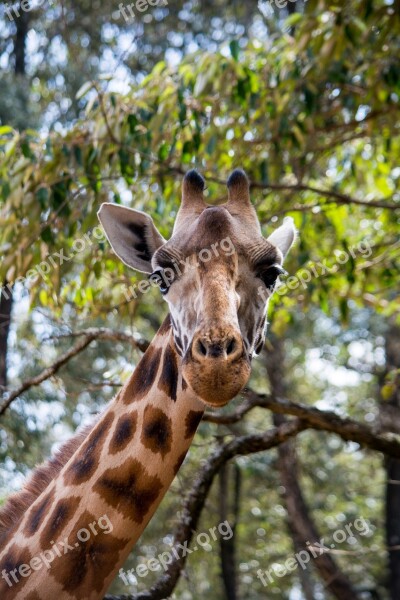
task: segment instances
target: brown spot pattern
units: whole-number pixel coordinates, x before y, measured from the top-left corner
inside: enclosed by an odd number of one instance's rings
[[[158,384],[158,388],[174,401],[176,401],[177,395],[178,374],[178,370],[176,354],[169,344],[168,345],[165,350],[162,370],[160,379]]]
[[[45,496],[38,506],[33,507],[29,512],[27,522],[24,529],[24,534],[26,537],[30,537],[36,533],[44,518],[49,512],[54,496],[54,490],[45,495]]]
[[[185,391],[187,389],[188,385],[185,379],[182,376],[182,391]]]
[[[56,505],[47,522],[45,525],[41,534],[40,540],[42,547],[46,549],[50,547],[50,542],[56,540],[75,513],[79,505],[80,497],[72,496],[68,498],[60,500]]]
[[[30,592],[26,597],[26,599],[24,600],[42,600],[37,592]]]
[[[57,569],[52,570],[52,574],[58,582],[62,585],[64,590],[79,600],[89,597],[95,590],[99,595],[104,587],[106,578],[111,574],[118,560],[119,552],[129,543],[129,539],[120,539],[113,536],[112,531],[107,533],[96,526],[97,535],[89,531],[88,524],[92,523],[98,519],[88,511],[84,511],[74,526],[69,539],[74,542],[77,540],[78,546],[64,555],[57,565]],[[79,541],[77,534],[82,528],[90,532],[90,538],[86,541]]]
[[[161,409],[149,405],[145,408],[143,420],[143,427],[141,436],[141,440],[144,446],[155,453],[160,453],[164,457],[171,451],[172,433],[172,421]]]
[[[19,492],[10,496],[6,503],[0,510],[0,546],[6,535],[10,535],[12,530],[18,526],[18,523],[48,486],[57,478],[61,470],[68,462],[82,443],[88,436],[94,425],[92,424],[84,428],[77,434],[63,445],[61,447],[52,458],[37,468],[27,480],[23,489]]]
[[[125,449],[134,436],[136,430],[137,424],[137,411],[129,414],[121,416],[117,423],[114,433],[109,446],[109,451],[112,455]]]
[[[121,465],[115,468],[108,468],[96,483],[93,488],[105,501],[108,504],[122,513],[125,518],[129,518],[140,524],[148,512],[151,506],[159,496],[163,487],[162,483],[158,476],[153,476],[148,474],[144,466],[137,459],[130,458]]]
[[[83,445],[78,457],[73,461],[64,474],[64,480],[67,485],[79,485],[90,479],[96,470],[98,465],[102,448],[102,443],[111,425],[114,418],[114,413],[110,412],[103,418],[90,434],[87,440]]]
[[[164,335],[166,334],[170,331],[171,327],[171,318],[169,313],[163,322],[159,330],[158,329],[158,334]]]
[[[186,456],[187,452],[188,451],[184,451],[178,458],[174,466],[174,474],[176,475],[178,472]]]
[[[18,572],[20,565],[28,565],[32,557],[27,548],[22,548],[14,544],[9,549],[4,557],[0,562],[0,574],[5,570],[13,586],[9,586],[5,579],[0,578],[0,598],[3,600],[13,599],[18,598],[17,592],[19,593],[25,585],[29,579],[29,577],[24,577]],[[17,569],[17,573],[15,573],[16,581],[10,573],[16,569]]]
[[[161,348],[156,349],[150,346],[137,366],[135,371],[131,379],[128,384],[124,394],[124,403],[128,404],[134,401],[140,400],[145,396],[152,386],[156,378],[160,361],[162,351]]]
[[[185,422],[186,431],[185,434],[185,439],[192,438],[195,433],[204,413],[201,411],[196,411],[190,410],[186,417]]]

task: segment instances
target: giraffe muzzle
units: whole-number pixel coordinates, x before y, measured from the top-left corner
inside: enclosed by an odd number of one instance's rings
[[[225,405],[238,394],[247,382],[250,375],[250,363],[246,355],[240,333],[235,330],[231,330],[217,337],[212,335],[199,333],[195,334],[189,351],[186,355],[183,362],[183,372],[185,379],[194,391],[206,404],[217,407]]]

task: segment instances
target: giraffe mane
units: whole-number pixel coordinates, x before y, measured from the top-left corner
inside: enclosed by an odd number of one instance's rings
[[[58,449],[51,458],[38,465],[34,470],[27,478],[21,490],[11,495],[0,509],[0,540],[16,525],[17,525],[25,513],[37,498],[41,495],[72,456],[93,428],[97,421],[97,418],[94,422],[84,427]]]

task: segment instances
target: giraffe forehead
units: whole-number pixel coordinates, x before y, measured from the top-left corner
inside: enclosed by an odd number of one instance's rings
[[[169,241],[156,252],[153,260],[154,265],[162,268],[170,266],[172,262],[183,264],[189,264],[189,260],[198,264],[209,270],[217,268],[219,263],[234,264],[234,255],[239,256],[249,264],[254,264],[264,256],[273,261],[279,261],[279,253],[274,246],[262,237],[259,230],[253,230],[246,221],[242,220],[240,214],[232,215],[225,205],[216,207],[206,207],[200,215],[195,217],[189,225],[175,233]]]

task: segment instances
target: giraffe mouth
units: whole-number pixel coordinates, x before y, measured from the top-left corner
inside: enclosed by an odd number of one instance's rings
[[[214,358],[200,364],[192,360],[184,361],[183,368],[183,376],[196,395],[206,404],[213,407],[221,407],[225,405],[237,395],[243,388],[249,379],[251,370],[250,363],[246,356],[242,354],[242,357],[234,363],[227,364],[227,361],[222,358]]]

